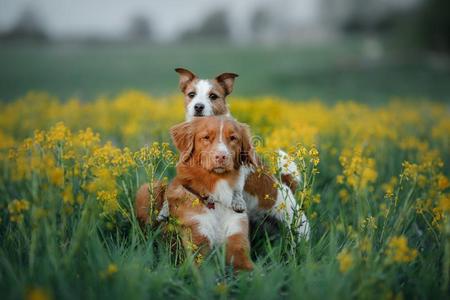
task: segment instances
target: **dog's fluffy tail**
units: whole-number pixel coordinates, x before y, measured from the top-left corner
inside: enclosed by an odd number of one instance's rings
[[[281,179],[282,183],[289,187],[294,195],[298,187],[301,183],[302,179],[301,175],[293,159],[285,152],[281,150],[278,150],[278,167],[280,171],[281,175]]]

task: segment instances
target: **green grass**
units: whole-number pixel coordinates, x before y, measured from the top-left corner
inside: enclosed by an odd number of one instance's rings
[[[394,96],[421,98],[448,101],[450,92],[450,72],[445,60],[440,61],[423,53],[400,52],[388,43],[384,43],[385,54],[380,60],[372,61],[366,58],[364,42],[360,39],[347,39],[320,44],[294,46],[282,45],[275,47],[253,46],[235,47],[218,43],[157,46],[148,44],[101,44],[97,45],[61,44],[0,44],[0,100],[11,100],[30,90],[43,90],[64,98],[76,96],[86,100],[101,95],[110,95],[126,89],[134,88],[160,95],[166,95],[177,91],[177,75],[173,72],[174,67],[183,66],[191,69],[203,77],[211,77],[225,71],[235,72],[241,75],[236,82],[235,94],[245,96],[275,95],[297,100],[317,97],[329,101],[352,99],[363,102],[380,103]]]

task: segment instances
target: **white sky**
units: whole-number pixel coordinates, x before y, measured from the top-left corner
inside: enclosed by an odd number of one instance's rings
[[[36,10],[43,20],[46,27],[52,35],[57,36],[72,34],[98,33],[112,36],[121,35],[126,28],[131,16],[142,15],[149,17],[156,32],[162,36],[169,38],[173,37],[181,27],[198,23],[198,16],[206,14],[211,8],[217,8],[217,4],[212,1],[202,0],[179,1],[175,0],[153,1],[147,0],[31,0],[0,0],[0,30],[5,30],[11,27],[25,7],[29,6]]]
[[[321,9],[327,6],[327,1],[332,1],[340,7],[344,7],[353,0],[227,0],[223,1],[203,0],[164,0],[160,1],[150,0],[0,0],[0,31],[6,30],[13,25],[26,6],[33,8],[42,19],[45,27],[52,36],[59,37],[68,35],[101,34],[113,37],[122,35],[127,28],[131,17],[141,15],[149,18],[153,31],[160,39],[167,40],[174,39],[181,31],[192,28],[201,23],[206,15],[214,10],[226,9],[232,26],[232,33],[235,38],[245,38],[249,33],[249,19],[258,4],[265,6],[271,14],[276,16],[277,24],[282,24],[289,27],[293,25],[313,25],[321,18]],[[377,4],[395,6],[407,5],[422,0],[376,0]]]

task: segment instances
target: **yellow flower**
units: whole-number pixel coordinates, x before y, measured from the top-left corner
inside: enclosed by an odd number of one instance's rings
[[[200,200],[197,198],[193,200],[192,203],[192,207],[196,207],[200,205]]]
[[[309,156],[311,157],[311,162],[315,165],[313,166],[317,166],[319,163],[320,162],[319,153],[315,145],[313,145],[309,152]]]
[[[117,197],[117,190],[107,191],[102,190],[98,192],[97,193],[97,199],[101,201],[103,205],[104,212],[111,214],[119,210],[120,206]]]
[[[37,144],[39,144],[43,142],[45,138],[45,132],[40,130],[35,130],[34,133],[34,142]]]
[[[74,203],[74,199],[73,190],[71,185],[67,185],[64,190],[62,196],[63,194],[63,202],[66,204],[70,204],[70,205]]]
[[[108,191],[115,190],[116,186],[116,177],[113,175],[111,170],[105,167],[100,167],[102,168],[95,168],[93,171],[94,178],[91,182],[86,185],[86,188],[89,192],[94,193],[101,190]]]
[[[63,122],[59,122],[49,130],[46,136],[46,139],[48,143],[48,146],[52,148],[56,146],[59,143],[64,142],[70,139],[71,137],[71,133],[69,129],[65,126]]]
[[[111,277],[119,271],[119,270],[116,264],[112,263],[110,263],[105,270],[100,272],[100,277],[104,278]]]
[[[339,266],[340,272],[345,273],[352,267],[353,263],[353,258],[351,254],[347,249],[343,249],[337,256],[337,259],[339,263]]]
[[[195,256],[195,261],[197,264],[201,264],[203,262],[204,258],[202,254],[201,253],[197,253]]]
[[[35,287],[36,288],[31,288],[31,289],[27,291],[25,299],[28,300],[48,300],[52,299],[52,298],[49,293],[45,290],[41,288]]]
[[[401,263],[407,263],[413,261],[416,257],[418,253],[416,249],[412,249],[408,247],[408,239],[403,235],[393,237],[389,240],[386,252],[387,257],[388,261],[392,262]]]
[[[359,248],[361,251],[362,252],[366,253],[370,253],[372,249],[372,244],[369,238],[366,237],[361,240],[360,240],[359,244]]]
[[[321,201],[321,195],[319,194],[317,194],[313,196],[313,202],[317,204],[319,204]]]
[[[361,221],[361,227],[364,228],[362,229],[367,228],[372,230],[377,228],[376,219],[374,217],[370,216],[365,219]]]
[[[107,274],[114,274],[118,272],[118,268],[116,264],[109,264],[107,270]]]
[[[16,199],[14,200],[8,204],[8,209],[10,216],[10,221],[13,222],[18,223],[22,223],[24,219],[23,212],[28,211],[30,207],[30,203],[26,200],[22,199],[23,200],[18,200]]]
[[[392,177],[391,177],[390,181],[382,185],[382,188],[386,195],[392,195],[394,194],[394,190],[398,183],[398,178],[394,176]]]
[[[217,284],[215,288],[215,292],[222,295],[227,294],[229,289],[228,284],[227,286],[226,282],[221,282],[217,283]]]
[[[350,195],[349,194],[347,190],[345,189],[341,189],[338,194],[340,199],[343,203],[346,203],[348,200]]]
[[[281,202],[276,209],[278,212],[281,212],[286,210],[286,206],[285,202]]]
[[[439,190],[443,191],[444,190],[450,186],[450,183],[448,179],[445,175],[441,174],[439,174],[438,177],[438,186]]]
[[[378,174],[376,170],[376,164],[374,158],[368,158],[363,156],[363,151],[362,147],[358,146],[353,149],[353,152],[349,149],[344,150],[339,158],[340,163],[343,169],[342,174],[337,176],[337,182],[340,184],[346,183],[350,187],[355,190],[362,190],[368,187],[372,183],[376,181]]]
[[[439,202],[439,206],[438,206],[441,211],[445,212],[450,213],[450,198],[448,194],[440,197]]]
[[[82,147],[85,148],[90,148],[96,145],[97,145],[100,140],[99,134],[98,133],[94,133],[91,128],[87,128],[86,130],[80,130],[77,136],[76,137],[77,142],[79,142]]]
[[[406,161],[402,163],[403,168],[403,172],[402,175],[408,180],[414,180],[417,178],[419,171],[419,166],[416,164]]]
[[[64,184],[64,171],[62,168],[56,167],[49,171],[50,182],[54,184],[55,186],[62,187]]]
[[[438,207],[434,207],[432,210],[433,217],[432,221],[432,225],[438,228],[441,226],[441,223],[440,223],[444,218],[443,210]]]

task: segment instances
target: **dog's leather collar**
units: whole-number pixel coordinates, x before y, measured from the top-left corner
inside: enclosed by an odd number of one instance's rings
[[[215,209],[215,205],[214,202],[208,202],[209,196],[205,195],[202,195],[193,189],[189,186],[185,185],[182,186],[188,191],[194,195],[206,205],[208,209]]]

